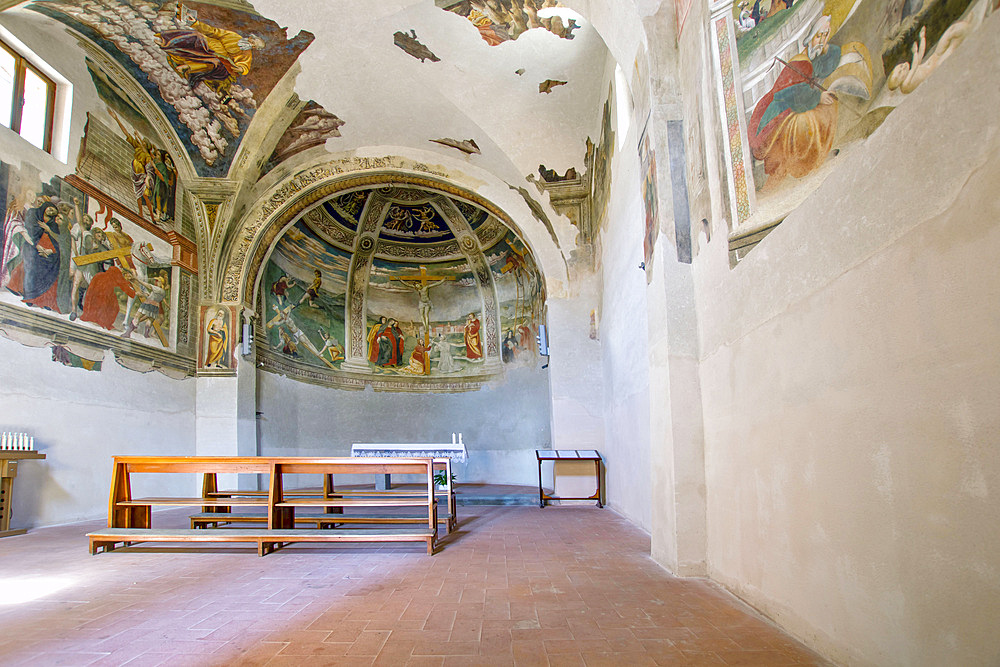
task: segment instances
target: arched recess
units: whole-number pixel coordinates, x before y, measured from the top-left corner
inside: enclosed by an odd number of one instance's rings
[[[309,206],[292,208],[288,221],[273,224],[274,238],[250,267],[244,297],[258,315],[257,358],[259,367],[311,383],[349,389],[371,385],[380,390],[453,392],[472,390],[501,379],[508,365],[532,365],[537,358],[534,338],[543,319],[545,297],[542,276],[531,249],[507,216],[498,217],[499,208],[456,188],[445,189],[440,182],[383,174],[339,180],[314,192]],[[399,343],[398,353],[382,359],[375,334],[386,344],[389,336]],[[387,318],[393,329],[384,333]]]

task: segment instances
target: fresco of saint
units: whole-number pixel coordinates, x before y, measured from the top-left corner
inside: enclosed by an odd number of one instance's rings
[[[208,323],[205,330],[207,337],[207,344],[205,362],[205,368],[228,368],[229,330],[225,309],[219,308],[212,319]]]
[[[250,73],[254,49],[262,49],[266,45],[260,36],[253,34],[245,37],[233,31],[215,27],[197,19],[197,15],[178,4],[178,20],[188,28],[162,31],[157,36],[159,46],[166,54],[169,63],[178,74],[187,79],[192,88],[203,82],[218,95],[223,104],[228,101],[233,83],[240,77]]]
[[[466,349],[466,357],[470,360],[478,360],[483,358],[482,342],[480,331],[480,321],[473,312],[468,315],[464,330],[464,338]]]

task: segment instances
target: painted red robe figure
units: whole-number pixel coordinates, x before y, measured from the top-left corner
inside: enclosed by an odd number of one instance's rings
[[[404,342],[401,330],[399,329],[398,324],[395,319],[389,319],[387,324],[375,338],[378,348],[378,355],[376,363],[382,367],[395,366],[399,365],[403,357],[403,350]]]
[[[118,266],[113,266],[98,274],[92,279],[85,295],[81,320],[92,322],[106,329],[112,330],[120,312],[120,304],[115,293],[116,288],[120,289],[130,298],[137,296],[135,290]]]
[[[382,316],[377,324],[372,326],[367,336],[368,350],[368,360],[372,363],[378,364],[379,348],[378,336],[388,325],[388,317]]]
[[[480,320],[475,317],[474,313],[470,313],[467,318],[464,333],[464,338],[466,349],[466,357],[471,360],[481,359],[483,355],[480,332]]]
[[[785,65],[772,89],[759,100],[751,116],[748,131],[749,145],[755,158],[764,162],[765,173],[775,184],[786,176],[801,178],[821,165],[831,150],[837,126],[838,103],[835,95],[822,89],[818,84],[834,72],[840,62],[841,47],[828,44],[831,30],[830,18],[824,15],[815,24],[805,51],[795,56]]]

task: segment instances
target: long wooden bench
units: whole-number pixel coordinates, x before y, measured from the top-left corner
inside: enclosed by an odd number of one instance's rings
[[[344,515],[343,507],[327,505],[324,510],[325,515],[296,514],[296,523],[311,524],[319,528],[341,524],[360,523],[390,524],[395,523],[423,523],[423,515],[410,515],[363,512]],[[328,499],[369,497],[374,498],[423,497],[425,492],[418,489],[398,489],[389,490],[344,488],[336,489],[333,474],[324,474],[322,489],[312,488],[289,490],[285,496],[320,497]],[[190,517],[190,528],[230,525],[234,523],[263,523],[268,520],[265,514],[233,513],[223,502],[211,506],[205,505],[203,512]],[[436,473],[443,473],[447,481],[444,487],[434,490],[439,506],[444,501],[447,510],[438,512],[439,523],[444,525],[446,533],[454,531],[457,525],[457,506],[455,488],[452,478],[451,460],[447,458],[434,458],[434,469]],[[206,474],[203,484],[203,495],[207,498],[249,498],[267,496],[269,491],[245,490],[219,490],[215,474]],[[343,520],[328,515],[344,516]]]
[[[426,541],[429,554],[433,554],[437,538],[437,505],[433,481],[434,465],[432,459],[410,458],[363,458],[247,457],[115,457],[109,504],[108,529],[88,533],[91,554],[138,542],[256,542],[260,556],[294,542],[391,541]],[[426,491],[421,494],[372,498],[349,498],[294,491],[284,492],[284,474],[320,474],[325,477],[337,474],[418,474],[427,480]],[[333,518],[346,507],[391,507],[420,508],[423,526],[323,529],[296,529],[296,508],[320,507]],[[263,507],[266,514],[266,527],[246,529],[235,528],[203,529],[154,529],[151,525],[152,506],[200,506],[203,514],[215,515],[217,525],[235,507]],[[178,473],[183,472],[203,474],[203,495],[199,497],[132,497],[131,473]],[[216,476],[221,473],[248,473],[269,475],[268,494],[217,491]]]

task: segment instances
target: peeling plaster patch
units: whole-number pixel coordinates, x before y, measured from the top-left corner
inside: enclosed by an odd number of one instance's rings
[[[893,490],[893,483],[891,471],[891,459],[888,445],[882,444],[877,451],[873,454],[872,459],[874,470],[876,487],[882,495],[891,498]]]
[[[508,183],[508,187],[520,194],[531,211],[532,215],[546,228],[557,248],[560,247],[559,241],[555,232],[551,221],[540,204],[530,196],[530,193],[524,188],[519,186],[515,186]]]
[[[988,456],[981,443],[977,441],[976,434],[978,430],[975,417],[967,400],[963,398],[951,407],[949,411],[949,417],[952,422],[957,436],[962,445],[963,453],[960,488],[961,492],[970,496],[981,499],[989,498],[989,486],[982,468],[982,463]]]
[[[474,139],[460,140],[462,141],[450,138],[444,138],[440,139],[433,139],[429,141],[459,150],[468,155],[475,154],[481,154],[481,151]]]
[[[507,0],[504,4],[480,0],[435,0],[435,4],[440,8],[467,18],[479,31],[481,36],[491,47],[516,39],[529,30],[539,28],[547,30],[558,37],[570,40],[574,38],[573,31],[580,27],[578,14],[563,9],[561,3],[549,1],[546,7],[536,8],[536,4],[522,0]]]
[[[984,499],[989,498],[989,487],[981,468],[976,461],[967,458],[963,465],[963,469],[961,487],[962,492],[977,498]]]
[[[430,49],[417,40],[417,36],[414,30],[411,30],[409,35],[401,31],[394,32],[394,44],[408,54],[422,62],[428,59],[435,63],[441,61]]]
[[[561,81],[557,80],[548,79],[543,82],[539,84],[539,93],[550,94],[553,88],[565,85],[569,82],[565,81]]]

